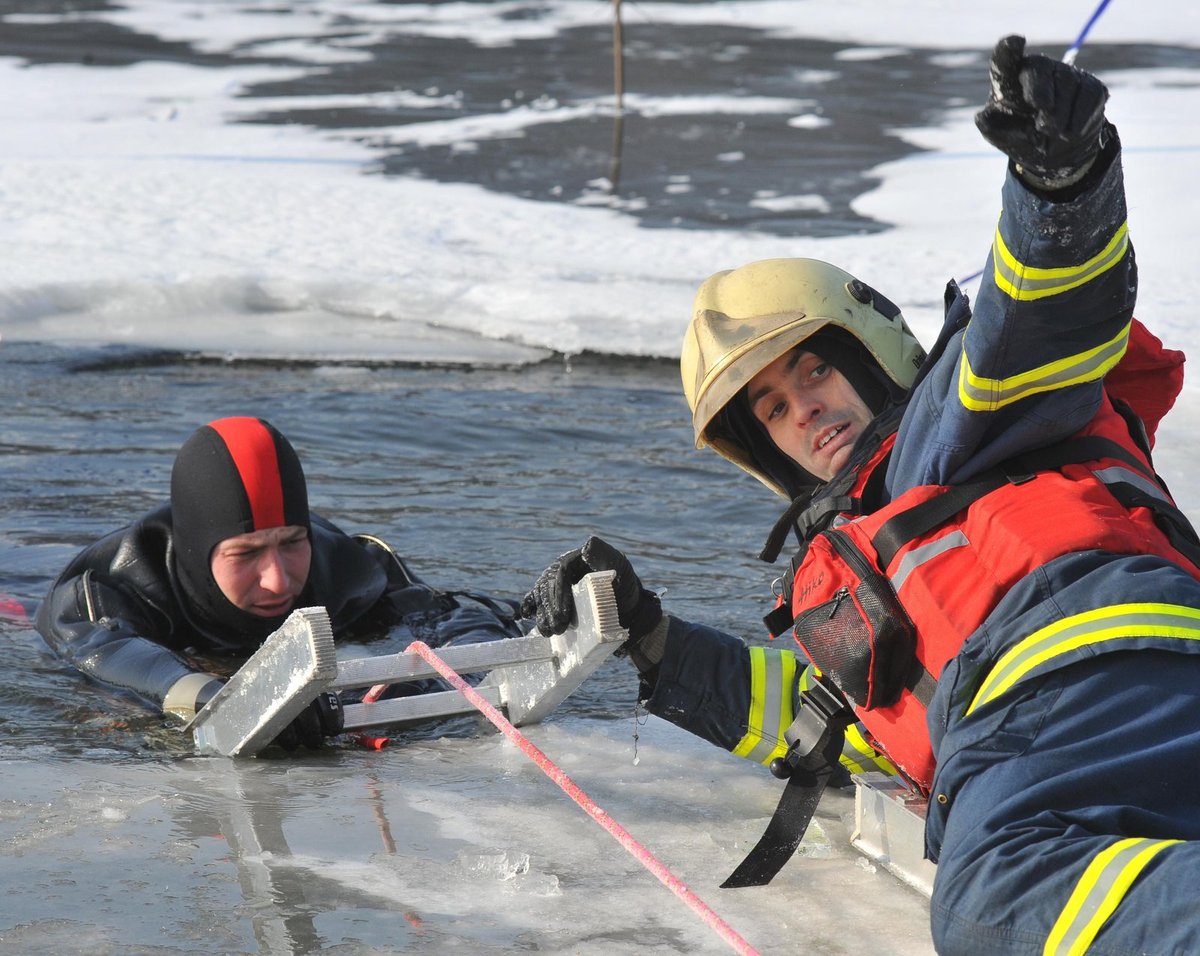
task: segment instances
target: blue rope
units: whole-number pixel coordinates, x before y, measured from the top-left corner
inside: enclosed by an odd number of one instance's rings
[[[1063,56],[1063,62],[1068,64],[1073,65],[1078,54],[1092,28],[1112,0],[1101,0],[1087,21],[1076,39]],[[981,268],[975,272],[958,280],[960,287],[980,277],[985,271]]]
[[[1108,5],[1111,0],[1101,0],[1089,19],[1072,45],[1063,56],[1063,63],[1074,64],[1076,57],[1088,34]]]

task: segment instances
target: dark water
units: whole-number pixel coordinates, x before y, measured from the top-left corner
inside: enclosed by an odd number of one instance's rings
[[[84,352],[34,345],[4,344],[0,394],[0,594],[34,606],[54,576],[80,548],[166,499],[171,462],[178,446],[200,423],[229,414],[260,414],[289,434],[307,468],[312,506],[350,530],[376,532],[394,544],[430,583],[520,596],[550,559],[595,532],[626,549],[648,585],[669,591],[663,600],[678,614],[711,621],[739,633],[756,634],[772,570],[752,558],[776,509],[770,493],[710,453],[690,449],[690,426],[674,363],[597,359],[501,369],[322,366],[188,362],[160,353]],[[85,681],[54,658],[27,624],[8,621],[0,634],[0,742],[19,749],[54,741],[64,754],[77,754],[100,740],[133,753],[146,748],[186,753],[187,743],[173,727]],[[563,706],[563,713],[626,717],[632,705],[635,685],[626,664],[612,662]]]

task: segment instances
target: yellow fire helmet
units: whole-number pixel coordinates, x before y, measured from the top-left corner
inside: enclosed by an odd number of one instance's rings
[[[798,493],[795,481],[780,479],[780,467],[770,467],[765,459],[782,457],[762,431],[767,448],[751,449],[746,427],[732,428],[723,412],[758,372],[823,329],[846,341],[862,356],[857,365],[877,364],[878,370],[867,368],[894,397],[908,391],[926,354],[895,306],[869,286],[838,267],[815,259],[788,258],[763,260],[712,275],[703,283],[695,299],[693,316],[682,345],[681,372],[684,393],[692,411],[696,448],[710,447],[785,498]],[[864,388],[829,355],[817,353],[840,369],[862,393]],[[814,485],[817,481],[793,463],[787,466]]]

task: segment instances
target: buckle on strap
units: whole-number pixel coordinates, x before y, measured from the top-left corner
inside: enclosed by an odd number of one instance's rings
[[[811,771],[830,762],[826,754],[831,737],[838,736],[840,753],[840,737],[854,718],[853,712],[843,698],[827,686],[821,678],[816,678],[800,695],[796,716],[783,735],[789,746],[785,756],[776,758],[769,764],[772,774],[781,779],[788,779],[799,769]]]
[[[842,750],[845,728],[853,718],[853,712],[837,694],[818,679],[801,693],[799,713],[784,735],[790,745],[786,756],[771,762],[772,774],[788,778],[778,805],[763,835],[734,872],[721,885],[724,889],[768,884],[791,857],[801,842]]]

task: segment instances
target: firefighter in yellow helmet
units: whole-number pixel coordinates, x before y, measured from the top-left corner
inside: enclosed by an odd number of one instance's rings
[[[1023,37],[1007,37],[992,53],[990,97],[975,120],[984,137],[1009,157],[1000,216],[974,308],[951,282],[943,330],[926,359],[894,306],[859,279],[813,259],[768,260],[714,275],[701,286],[683,348],[682,375],[699,447],[708,445],[791,501],[765,549],[770,560],[793,530],[800,545],[781,577],[785,593],[766,621],[773,634],[792,633],[803,652],[755,645],[664,613],[622,554],[597,537],[550,565],[524,602],[544,633],[562,629],[571,613],[569,584],[590,570],[612,569],[620,616],[648,709],[736,753],[769,765],[788,781],[772,826],[724,886],[767,883],[792,855],[854,722],[919,796],[927,797],[926,853],[939,864],[930,907],[937,951],[960,954],[1193,952],[1199,939],[1200,803],[1192,766],[1200,757],[1200,540],[1155,473],[1150,458],[1155,427],[1180,390],[1182,355],[1168,351],[1132,317],[1138,277],[1128,231],[1118,135],[1105,116],[1107,91],[1097,78],[1056,60],[1025,53]]]
[[[681,373],[685,395],[692,410],[697,448],[709,446],[788,499],[833,477],[872,418],[904,399],[926,355],[895,305],[865,283],[833,265],[813,259],[771,259],[712,275],[700,288],[682,348]],[[797,415],[803,418],[803,436],[790,426]]]

